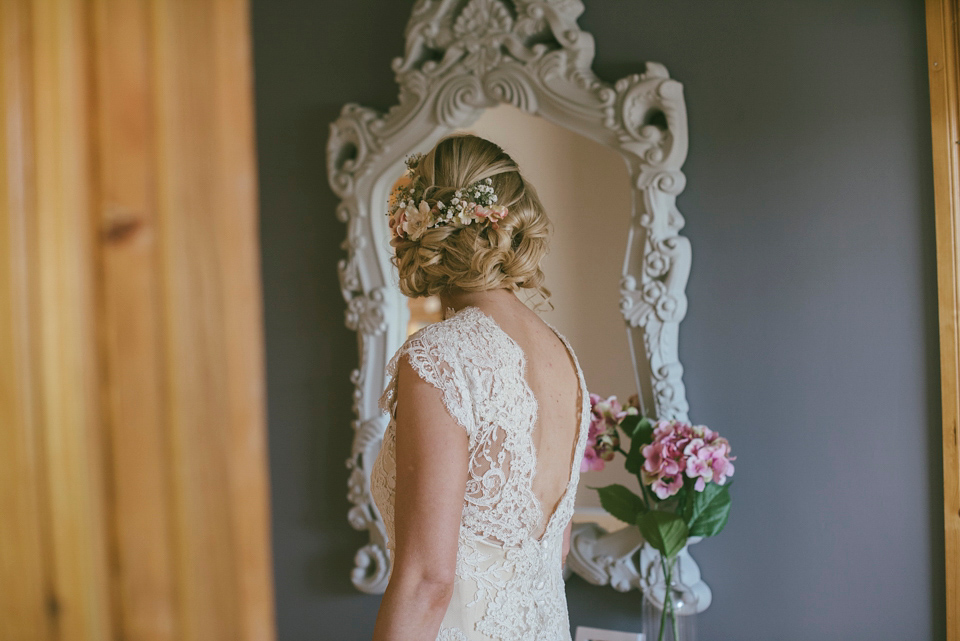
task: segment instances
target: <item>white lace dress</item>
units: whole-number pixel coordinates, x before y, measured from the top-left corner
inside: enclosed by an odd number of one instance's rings
[[[470,305],[440,322],[426,326],[408,338],[387,365],[388,382],[379,407],[390,415],[382,446],[371,472],[372,494],[383,519],[388,538],[389,554],[393,553],[394,526],[396,369],[399,358],[405,353],[420,376],[440,390],[447,411],[468,433],[469,472],[462,512],[453,596],[439,629],[438,641],[570,641],[569,623],[562,573],[563,532],[573,513],[580,464],[588,431],[590,404],[581,368],[567,339],[551,326],[568,350],[576,368],[582,402],[578,437],[568,483],[553,515],[548,520],[532,487],[537,462],[533,434],[538,412],[537,401],[526,379],[526,358],[522,349],[488,314]]]

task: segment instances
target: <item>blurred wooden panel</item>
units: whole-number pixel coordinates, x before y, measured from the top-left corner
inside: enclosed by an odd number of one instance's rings
[[[90,89],[88,24],[84,0],[37,0],[29,3],[32,75],[31,166],[35,209],[26,215],[33,218],[35,237],[28,240],[28,269],[36,300],[31,309],[30,329],[36,332],[35,366],[47,508],[52,584],[47,606],[57,638],[63,641],[91,641],[112,638],[108,582],[107,538],[102,427],[99,414],[98,365],[95,332],[95,261],[91,223]]]
[[[41,499],[43,473],[33,368],[30,320],[31,294],[28,266],[29,212],[33,211],[32,194],[29,190],[30,98],[30,65],[28,8],[25,2],[0,2],[0,147],[5,152],[0,154],[0,302],[0,351],[0,515],[0,620],[0,639],[52,639],[51,621],[47,616],[50,549],[44,545],[44,504]]]
[[[960,46],[957,21],[960,16],[960,7],[957,0],[926,0],[928,56],[931,104],[939,299],[944,491],[947,641],[960,641],[960,437],[957,432],[960,421],[960,149]]]
[[[92,233],[91,186],[92,169],[88,22],[84,0],[33,0],[27,20],[31,56],[30,153],[24,158],[33,202],[27,213],[33,232],[27,242],[29,285],[35,296],[28,313],[35,349],[32,355],[44,476],[44,502],[49,515],[44,535],[50,539],[47,567],[52,568],[47,607],[57,639],[64,641],[99,641],[113,638],[108,583],[108,528],[104,479],[103,432],[99,409],[98,362],[95,332],[96,259]]]
[[[266,458],[264,375],[248,14],[245,0],[2,0],[0,8],[0,392],[0,639],[175,641],[274,639]]]
[[[265,366],[263,327],[256,156],[253,99],[253,56],[250,41],[249,3],[236,0],[215,0],[214,5],[213,33],[207,36],[213,43],[215,77],[219,79],[215,99],[209,105],[214,110],[216,154],[212,159],[220,169],[217,184],[218,201],[215,211],[217,234],[213,250],[220,259],[219,266],[222,333],[227,359],[219,375],[224,378],[229,450],[227,454],[231,525],[237,558],[241,639],[264,639],[274,635],[274,601],[270,547],[269,477],[267,463]]]
[[[185,639],[208,640],[261,639],[272,633],[273,624],[268,535],[264,422],[265,411],[252,118],[248,20],[245,3],[234,0],[172,0],[154,4],[154,84],[158,165],[158,202],[161,256],[166,299],[165,342],[168,392],[167,403],[180,553],[178,570]]]
[[[121,638],[149,641],[173,641],[179,639],[176,577],[169,446],[167,439],[163,355],[161,280],[157,236],[155,120],[153,116],[151,78],[151,23],[148,3],[125,0],[97,0],[92,3],[95,60],[98,179],[96,234],[100,249],[102,293],[100,299],[105,422],[110,434],[111,482],[114,511],[115,597]]]

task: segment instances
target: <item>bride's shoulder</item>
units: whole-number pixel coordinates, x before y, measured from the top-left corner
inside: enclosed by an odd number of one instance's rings
[[[456,318],[450,318],[428,324],[420,328],[408,336],[404,342],[398,349],[394,357],[395,360],[405,354],[414,354],[428,352],[438,355],[455,350],[446,348],[453,348],[457,343],[458,336],[460,336],[459,323]]]
[[[497,343],[499,336],[490,326],[482,312],[472,307],[467,307],[441,320],[429,324],[412,333],[398,350],[397,355],[408,353],[428,352],[437,357],[447,360],[456,360],[460,357],[475,358],[477,354],[487,353],[500,347]]]
[[[421,327],[409,336],[401,349],[422,346],[431,346],[454,340],[458,332],[456,318],[451,318],[434,322]]]

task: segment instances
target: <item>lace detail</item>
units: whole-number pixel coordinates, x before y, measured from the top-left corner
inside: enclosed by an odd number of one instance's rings
[[[400,358],[406,355],[413,369],[426,381],[439,389],[442,393],[442,400],[447,410],[467,431],[469,435],[472,431],[472,396],[467,392],[470,382],[468,372],[459,364],[456,352],[459,346],[443,339],[443,333],[436,324],[427,326],[410,336],[388,363],[386,369],[389,382],[379,400],[379,408],[395,418],[396,390],[396,374]]]
[[[464,623],[444,630],[439,640],[470,641],[484,639],[554,641],[570,639],[562,570],[562,530],[572,516],[582,454],[585,448],[590,405],[580,365],[567,339],[550,325],[565,346],[574,362],[582,399],[579,432],[568,483],[553,514],[547,520],[532,487],[537,461],[533,434],[538,412],[537,401],[526,379],[526,358],[521,348],[488,314],[470,305],[443,321],[422,328],[405,342],[387,365],[388,382],[378,404],[390,417],[381,449],[371,472],[371,490],[388,534],[387,548],[392,551],[394,530],[396,369],[400,358],[406,354],[415,372],[440,390],[446,409],[468,434],[469,473],[462,512],[456,573],[461,600],[452,602],[445,621]]]

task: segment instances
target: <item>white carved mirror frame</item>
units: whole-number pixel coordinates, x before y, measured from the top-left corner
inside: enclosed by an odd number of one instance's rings
[[[409,312],[392,272],[385,206],[390,187],[403,170],[406,155],[426,151],[442,136],[472,124],[485,109],[505,102],[619,151],[627,164],[633,191],[626,251],[620,282],[620,303],[641,402],[647,415],[686,420],[688,411],[678,353],[678,330],[687,308],[685,292],[691,261],[690,242],[678,233],[685,222],[674,202],[686,183],[681,168],[687,153],[687,122],[682,86],[658,63],[646,63],[646,70],[609,84],[593,74],[594,39],[575,22],[585,8],[580,0],[417,0],[407,26],[405,54],[392,63],[399,87],[399,103],[385,114],[350,103],[332,125],[327,150],[328,178],[340,202],[336,216],[347,225],[346,256],[338,265],[342,292],[347,304],[346,325],[359,334],[359,366],[352,371],[355,436],[349,460],[349,521],[355,529],[369,531],[371,541],[357,552],[351,581],[361,592],[382,593],[389,574],[383,525],[370,493],[369,476],[388,418],[377,408],[388,360],[405,339]],[[609,584],[621,591],[648,586],[660,569],[634,526],[609,533],[595,523],[576,523],[567,566],[593,584]],[[700,579],[699,570],[685,548],[681,565],[685,580],[699,593],[701,610],[710,605],[710,590]]]

